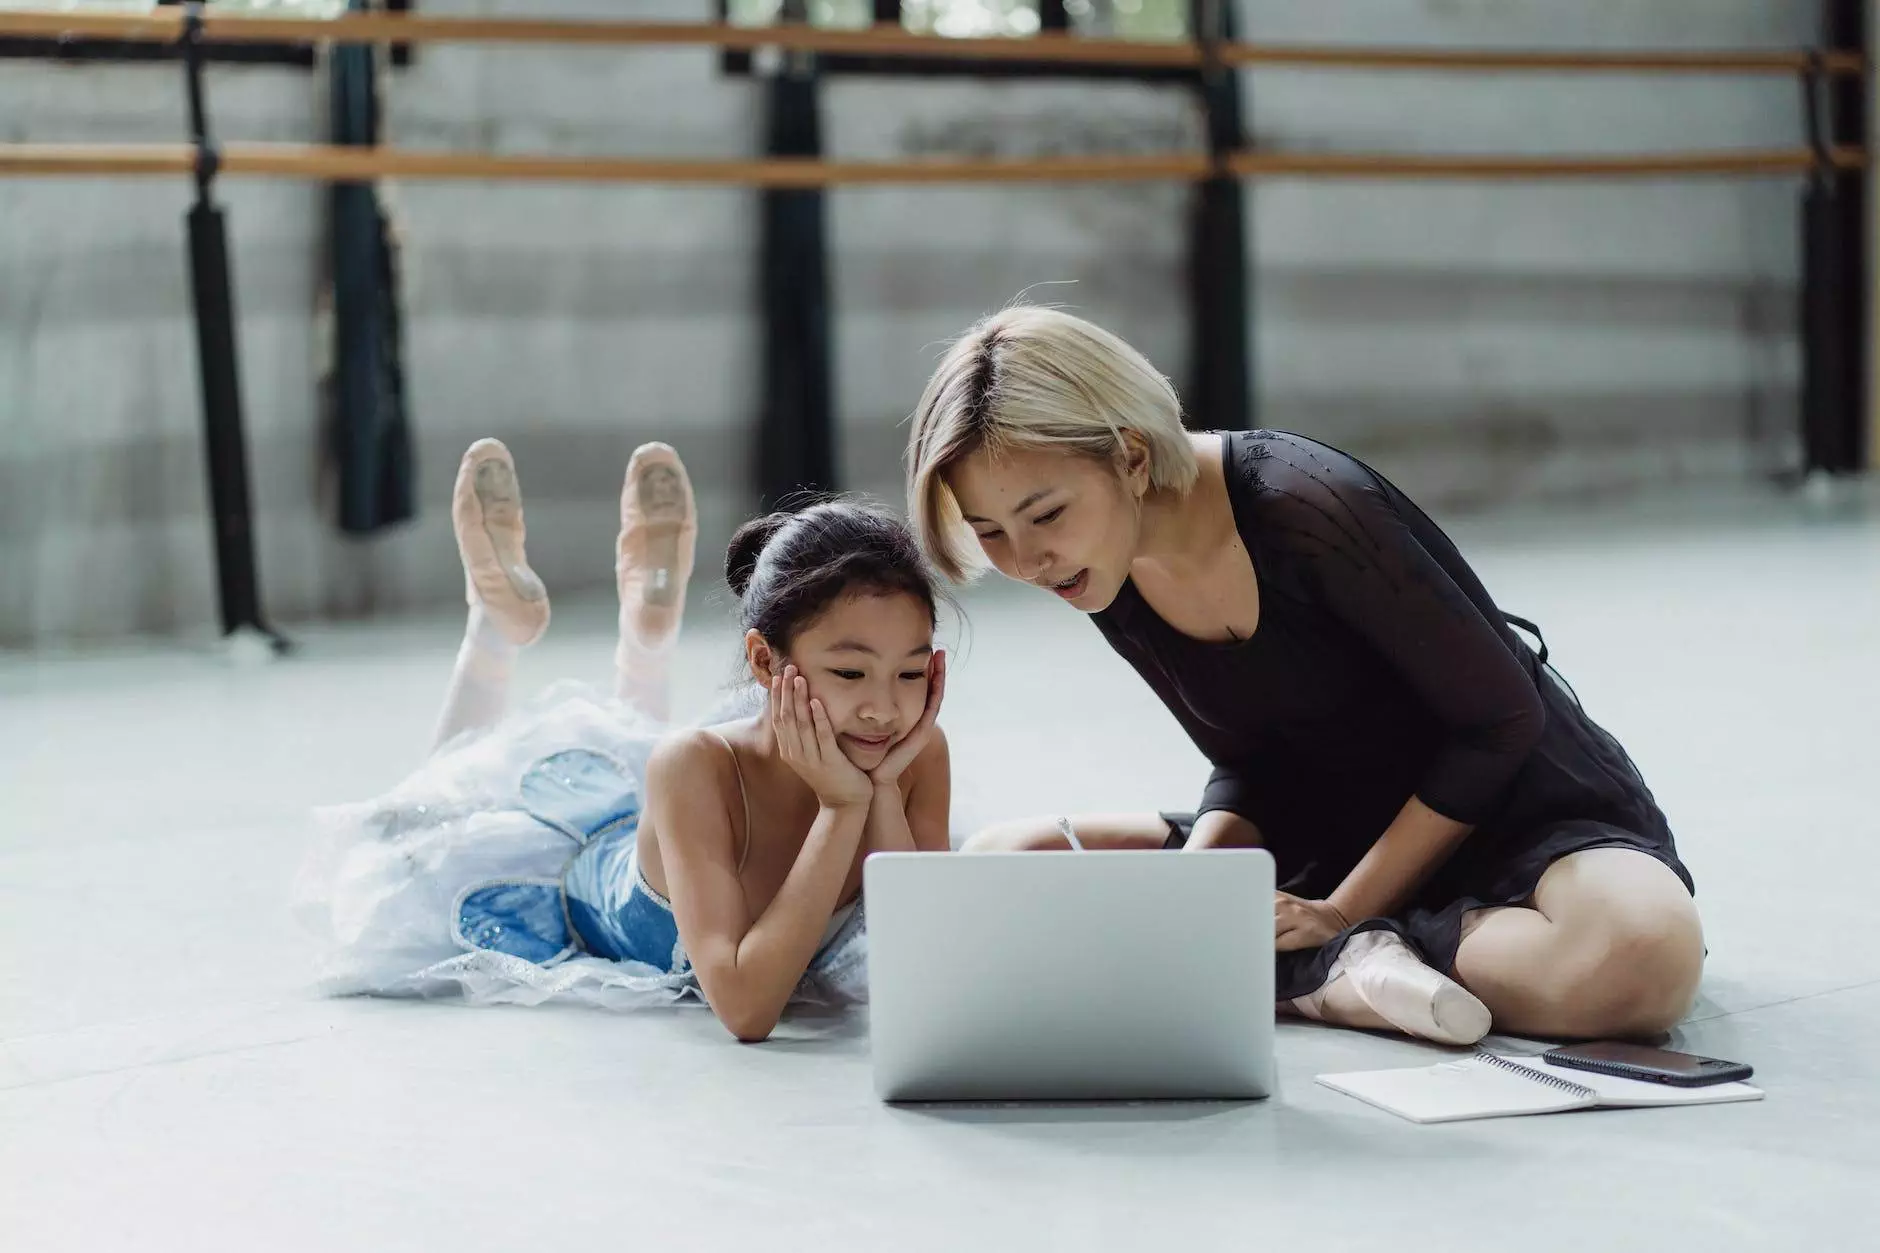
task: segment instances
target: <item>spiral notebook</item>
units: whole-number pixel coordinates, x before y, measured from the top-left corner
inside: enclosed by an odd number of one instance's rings
[[[1555,1067],[1536,1059],[1507,1056],[1481,1051],[1469,1057],[1425,1067],[1319,1075],[1317,1082],[1414,1122],[1431,1123],[1561,1112],[1598,1108],[1630,1108],[1710,1104],[1760,1100],[1764,1091],[1742,1082],[1684,1088]]]

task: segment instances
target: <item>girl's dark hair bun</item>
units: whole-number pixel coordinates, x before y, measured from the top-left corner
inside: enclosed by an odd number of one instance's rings
[[[794,515],[789,512],[778,511],[750,520],[739,527],[728,544],[725,561],[725,576],[731,591],[740,599],[744,596],[765,546]]]

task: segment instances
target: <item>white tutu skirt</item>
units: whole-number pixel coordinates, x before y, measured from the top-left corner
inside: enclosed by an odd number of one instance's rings
[[[318,982],[327,993],[459,998],[475,1004],[536,1004],[559,999],[613,1010],[703,998],[694,974],[584,953],[567,920],[560,878],[597,827],[637,821],[647,761],[665,727],[580,683],[557,684],[500,722],[451,740],[385,796],[315,811],[313,843],[294,884],[294,911],[319,944]],[[829,944],[797,990],[796,1000],[827,1004],[865,998],[865,942],[859,924]],[[535,943],[488,939],[501,925],[466,926],[466,903],[478,894],[513,888],[549,907],[536,909],[537,932],[559,938]],[[753,714],[762,707],[762,688],[744,687],[699,722],[706,725]],[[549,759],[579,761],[582,777],[569,778]]]

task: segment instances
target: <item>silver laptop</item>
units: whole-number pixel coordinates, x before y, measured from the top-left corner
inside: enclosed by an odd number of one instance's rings
[[[865,862],[871,1046],[877,1092],[888,1101],[992,1100],[1241,1099],[1266,1097],[1272,1088],[1274,871],[1271,855],[1259,850],[1202,851],[878,854]]]

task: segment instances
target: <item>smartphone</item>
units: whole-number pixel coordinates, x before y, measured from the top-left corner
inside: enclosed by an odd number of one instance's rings
[[[1702,1086],[1749,1079],[1754,1071],[1748,1064],[1619,1042],[1592,1042],[1553,1049],[1541,1055],[1547,1063],[1635,1080],[1686,1087]]]

